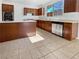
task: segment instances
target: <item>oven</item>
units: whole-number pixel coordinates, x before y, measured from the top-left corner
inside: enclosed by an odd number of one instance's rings
[[[2,21],[13,21],[14,19],[14,17],[13,12],[2,12]]]

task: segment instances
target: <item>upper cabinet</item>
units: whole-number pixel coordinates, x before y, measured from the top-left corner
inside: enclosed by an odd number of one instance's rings
[[[2,11],[5,12],[13,12],[14,10],[14,6],[12,5],[6,4],[2,4]]]
[[[39,8],[37,12],[39,17],[40,16],[42,15],[42,8]]]
[[[24,8],[24,15],[26,15],[30,14],[34,16],[41,16],[42,14],[42,8],[37,9],[33,8]]]
[[[29,8],[24,8],[24,15],[30,14],[35,15],[37,15],[37,9]]]
[[[65,13],[70,12],[75,12],[79,11],[79,0],[64,0],[64,11]]]

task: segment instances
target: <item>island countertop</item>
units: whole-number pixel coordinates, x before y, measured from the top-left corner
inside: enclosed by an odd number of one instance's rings
[[[71,23],[79,23],[79,20],[63,20],[59,19],[61,20],[53,19],[49,19],[51,20],[45,19],[40,19],[38,20],[49,21],[53,21],[58,22]],[[39,19],[35,20],[35,19],[30,20],[26,19],[28,20],[18,21],[0,21],[0,23],[15,23],[28,22],[35,22]]]
[[[37,22],[34,20],[26,20],[24,21],[0,21],[0,23],[16,23],[27,22]]]
[[[68,23],[79,23],[79,20],[65,20],[57,19],[59,20],[55,19],[48,19],[50,20],[46,19],[47,20],[43,19],[39,19],[45,21],[57,22],[61,22]]]

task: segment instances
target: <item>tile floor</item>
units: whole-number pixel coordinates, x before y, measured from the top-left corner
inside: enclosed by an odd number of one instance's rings
[[[23,38],[11,41],[3,42],[5,43],[0,43],[0,59],[79,59],[79,40],[68,41],[64,39],[54,35],[43,30],[39,29],[37,29],[37,33],[36,36],[31,37],[27,38]]]

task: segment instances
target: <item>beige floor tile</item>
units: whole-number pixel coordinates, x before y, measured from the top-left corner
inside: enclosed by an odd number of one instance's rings
[[[45,59],[43,56],[42,58],[38,58],[41,59]]]
[[[68,43],[64,42],[66,43],[62,42],[64,43],[60,42],[53,42],[51,43],[46,45],[46,47],[50,49],[52,51],[54,51],[63,47],[64,46],[68,45]]]
[[[49,44],[46,46],[49,50],[50,48],[50,52],[51,50],[52,52],[58,48],[60,48],[55,45],[56,44],[51,43],[53,44]]]
[[[39,51],[38,49],[34,48],[33,48],[29,50],[30,52],[31,57],[32,55],[32,59],[38,59],[42,57],[43,56]]]
[[[79,53],[78,53],[71,58],[72,59],[79,59]]]
[[[10,41],[2,43],[1,43],[0,47],[0,51],[1,55],[3,53],[11,52],[15,50],[17,50],[23,48],[27,48],[27,45],[25,39],[18,39],[16,40]],[[7,44],[4,44],[5,43]],[[23,43],[23,44],[22,45],[22,43]]]
[[[20,59],[32,59],[31,55],[29,50],[25,49],[21,49],[23,50],[19,50],[18,54],[20,57]]]
[[[43,41],[38,42],[34,43],[32,45],[33,48],[37,48],[43,46],[44,46]]]
[[[51,52],[50,49],[46,48],[48,47],[42,46],[44,47],[40,47],[38,48],[40,52],[44,55],[45,55]]]
[[[52,53],[58,58],[56,59],[69,59],[71,58],[60,51],[56,51]]]
[[[31,55],[28,53],[24,53],[26,52],[20,54],[20,59],[32,59]]]
[[[14,55],[10,56],[6,56],[8,57],[5,59],[21,59],[19,55]]]
[[[11,59],[16,58],[15,59],[19,58],[18,54],[18,50],[14,50],[14,51],[2,53],[1,55],[1,59]],[[12,58],[12,57],[13,57],[14,58]]]
[[[76,41],[75,43],[71,43],[71,44],[60,49],[60,51],[67,55],[71,57],[75,55],[75,54],[79,52],[79,45]]]
[[[45,58],[46,59],[56,59],[58,58],[54,55],[50,53],[51,54],[46,55]]]

